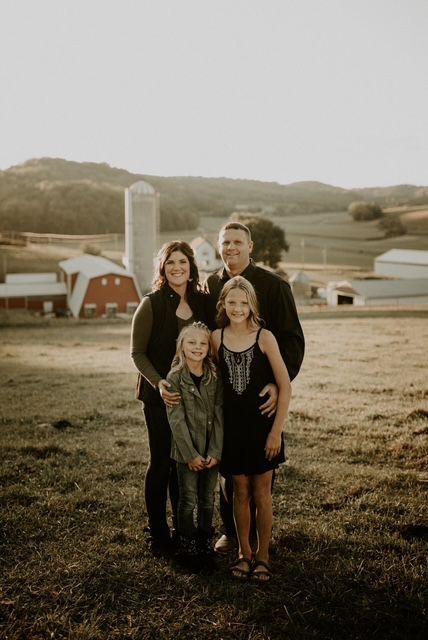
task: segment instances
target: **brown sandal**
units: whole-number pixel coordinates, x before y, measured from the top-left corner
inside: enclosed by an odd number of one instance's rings
[[[231,574],[235,579],[240,580],[247,580],[251,574],[252,560],[246,557],[239,557],[229,568]],[[245,569],[239,566],[242,562],[247,568]]]
[[[269,582],[272,577],[272,572],[271,568],[269,564],[261,560],[255,560],[252,569],[251,577],[256,583],[263,584]],[[257,571],[257,568],[261,569]]]

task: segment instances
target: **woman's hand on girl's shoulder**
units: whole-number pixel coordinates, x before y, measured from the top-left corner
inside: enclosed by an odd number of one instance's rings
[[[181,397],[180,393],[175,391],[171,391],[171,384],[167,380],[163,379],[159,381],[158,386],[159,393],[166,406],[169,408],[171,408],[176,405],[180,404]]]

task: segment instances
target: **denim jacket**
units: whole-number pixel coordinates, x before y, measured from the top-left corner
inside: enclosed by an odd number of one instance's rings
[[[167,379],[171,386],[170,391],[178,391],[181,395],[181,400],[179,404],[172,407],[167,407],[168,418],[172,434],[171,457],[179,463],[188,463],[199,455],[205,458],[210,457],[220,460],[223,446],[223,425],[222,382],[219,374],[207,384],[208,372],[205,367],[199,390],[192,378],[186,365],[182,370],[167,374]]]

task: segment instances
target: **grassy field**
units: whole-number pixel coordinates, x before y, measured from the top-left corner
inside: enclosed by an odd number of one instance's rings
[[[170,562],[150,557],[144,539],[143,477],[147,462],[147,439],[139,405],[133,398],[135,374],[128,355],[129,323],[78,322],[62,320],[0,327],[1,483],[1,538],[0,637],[10,640],[55,639],[91,640],[130,639],[303,640],[314,638],[329,640],[360,639],[417,640],[426,637],[427,573],[427,485],[428,386],[426,372],[427,316],[403,313],[356,318],[346,314],[333,317],[302,316],[308,351],[300,376],[295,382],[287,433],[289,460],[278,473],[274,496],[275,516],[272,561],[275,577],[266,587],[232,582],[226,569],[230,559],[219,561],[217,571],[209,575],[186,575]]]

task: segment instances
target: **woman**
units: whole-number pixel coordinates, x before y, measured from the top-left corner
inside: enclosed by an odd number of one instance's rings
[[[172,539],[166,516],[166,508],[168,489],[171,504],[173,534],[176,529],[177,518],[178,486],[175,464],[170,458],[171,436],[164,399],[170,403],[179,402],[180,394],[168,392],[169,384],[165,379],[175,354],[177,336],[183,327],[196,321],[205,322],[205,296],[200,290],[199,275],[193,251],[187,242],[173,241],[163,245],[159,251],[152,286],[152,292],[144,296],[133,317],[131,343],[131,356],[139,372],[137,387],[137,396],[143,403],[143,410],[148,431],[150,460],[145,479],[145,499],[149,525],[151,551],[157,553],[166,553],[171,550]]]

